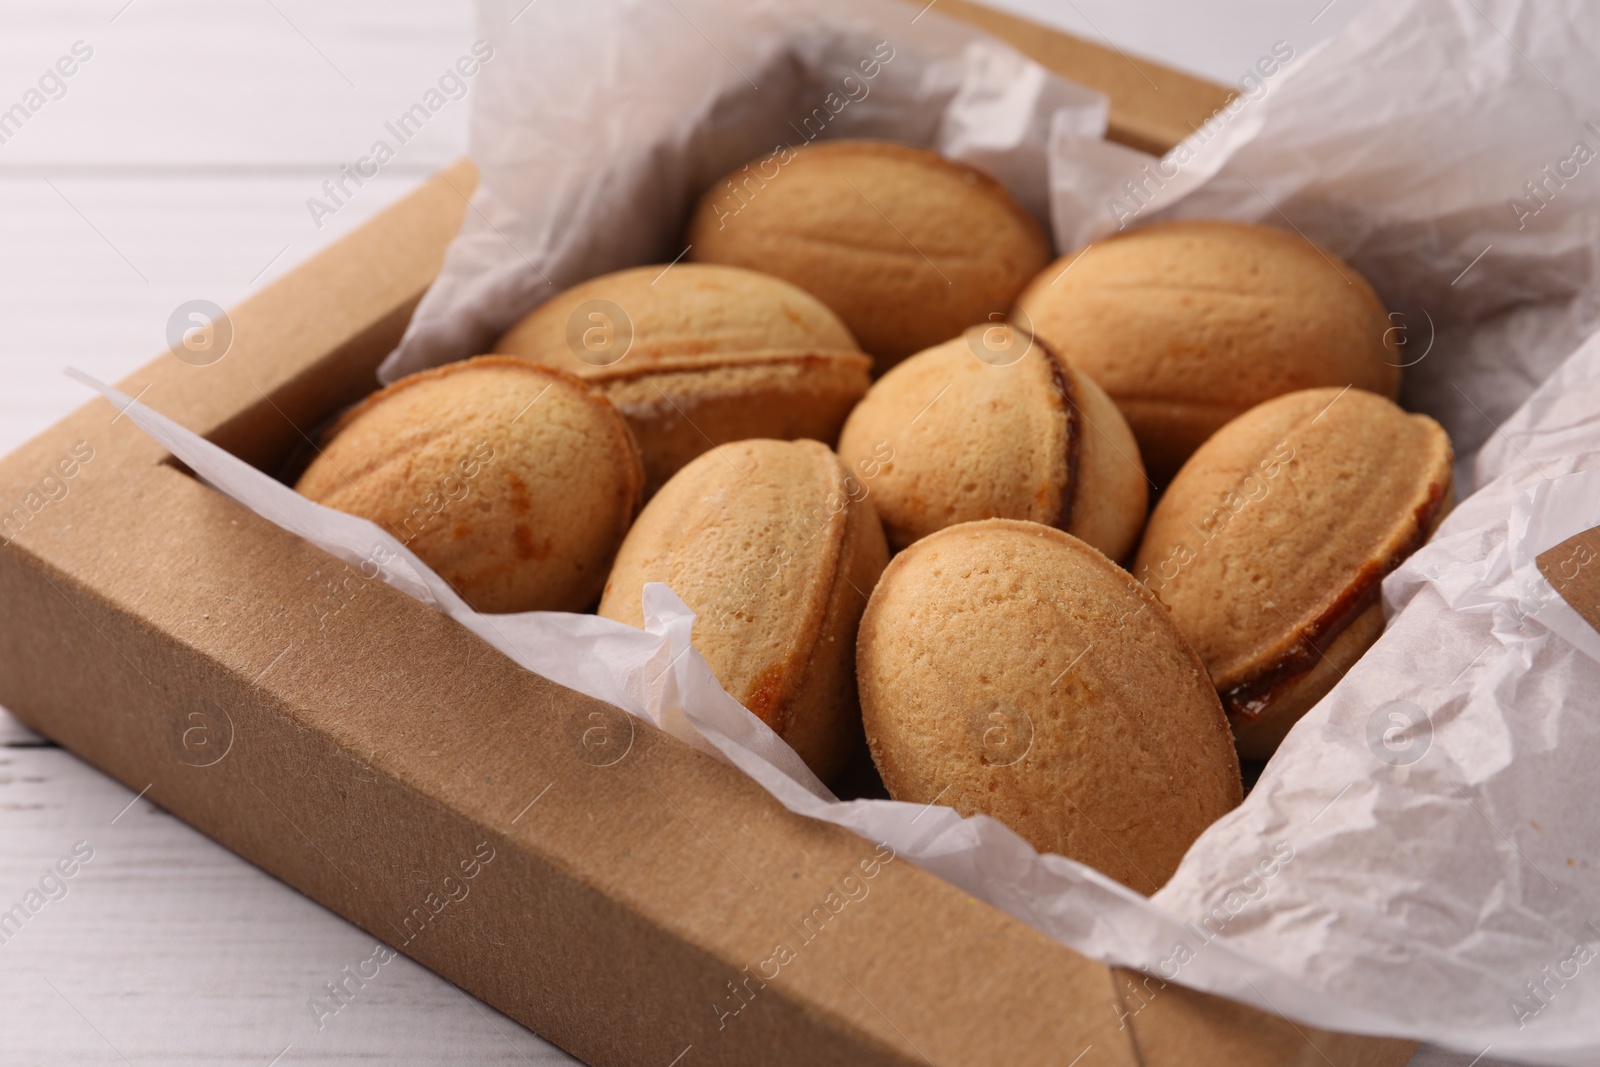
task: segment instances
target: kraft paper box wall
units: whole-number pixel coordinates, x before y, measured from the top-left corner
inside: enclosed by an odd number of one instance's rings
[[[1234,1004],[1092,962],[844,830],[792,815],[740,772],[634,721],[627,759],[599,767],[572,738],[593,721],[616,722],[622,713],[521,670],[446,617],[296,539],[199,483],[110,405],[95,400],[0,463],[0,501],[27,500],[43,478],[72,470],[69,496],[31,508],[0,550],[0,703],[38,730],[221,843],[583,1059],[604,1065],[716,1064],[1281,1064],[1400,1065],[1412,1044],[1312,1031]],[[120,387],[254,465],[272,471],[331,413],[368,392],[459,227],[476,177],[464,161],[231,312],[235,342],[225,361],[200,370],[163,354]],[[975,6],[948,0],[940,9],[981,26],[1065,75],[1111,96],[1111,138],[1144,150],[1164,151],[1227,99],[1225,90]],[[765,983],[749,976],[847,874],[871,889]],[[434,908],[467,868],[474,868],[469,899]],[[737,1015],[712,1009],[736,995]]]

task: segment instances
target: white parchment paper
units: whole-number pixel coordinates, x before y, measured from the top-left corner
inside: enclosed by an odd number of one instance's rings
[[[605,0],[569,3],[481,0],[480,33],[496,49],[477,82],[470,147],[482,183],[440,277],[424,298],[400,346],[379,372],[385,380],[486,350],[517,319],[553,294],[583,279],[642,263],[669,263],[685,251],[680,232],[695,201],[715,180],[783,144],[796,147],[817,139],[883,137],[921,144],[991,171],[1040,222],[1048,222],[1047,156],[1052,136],[1096,139],[1104,133],[1108,103],[1099,94],[1055,77],[1013,50],[930,12],[922,15],[893,0],[671,0]]]
[[[691,643],[693,616],[665,586],[646,587],[646,632],[584,615],[477,616],[417,559],[372,524],[321,508],[111,388],[101,391],[208,482],[260,514],[448,613],[528,669],[628,710],[741,767],[794,811],[850,827],[1081,951],[1326,1027],[1415,1037],[1466,1052],[1558,1064],[1600,1064],[1600,641],[1533,568],[1535,555],[1600,520],[1600,335],[1600,124],[1600,8],[1575,0],[1407,0],[1370,7],[1342,36],[1313,51],[1280,41],[1232,106],[1161,161],[1103,142],[1104,102],[972,32],[902,4],[616,0],[528,6],[485,5],[483,30],[497,54],[485,67],[472,138],[484,181],[445,268],[384,371],[389,377],[480,351],[513,320],[559,288],[602,271],[675,257],[684,216],[701,188],[738,163],[817,128],[822,136],[897,136],[979,163],[999,175],[1069,250],[1128,224],[1164,217],[1226,217],[1294,228],[1347,257],[1375,283],[1407,338],[1406,402],[1441,419],[1457,444],[1463,500],[1432,541],[1384,583],[1388,630],[1338,687],[1293,730],[1245,803],[1201,836],[1168,886],[1148,900],[1063,857],[1041,856],[995,821],[889,802],[836,802],[774,735],[722,691]],[[893,55],[868,79],[859,64],[886,43]]]

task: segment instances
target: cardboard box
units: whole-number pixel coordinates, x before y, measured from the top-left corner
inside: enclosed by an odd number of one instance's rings
[[[738,772],[612,709],[521,670],[448,619],[281,531],[198,482],[109,405],[98,399],[0,462],[0,701],[30,725],[236,852],[588,1062],[600,1065],[867,1064],[1158,1065],[1404,1064],[1414,1045],[1318,1031],[1088,960],[843,829],[794,816]],[[235,343],[222,361],[200,368],[163,354],[120,387],[259,467],[273,471],[329,413],[366,393],[457,231],[476,178],[465,161],[232,311]],[[1113,137],[1152,150],[1168,146],[1227,98],[1218,87],[955,0],[940,9],[980,24],[1069,76],[1111,93]],[[621,758],[597,760],[578,737],[602,729]]]

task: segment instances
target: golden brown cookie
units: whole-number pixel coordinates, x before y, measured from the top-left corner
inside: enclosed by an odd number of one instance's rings
[[[909,145],[865,140],[809,144],[797,150],[785,147],[714,184],[703,196],[686,234],[693,260],[760,269],[796,284],[836,311],[864,348],[874,355],[880,372],[906,356],[953,337],[994,313],[1002,313],[1050,258],[1050,242],[1033,218],[1019,207],[1000,184],[974,168]]]
[[[1203,441],[1232,418],[1274,396],[1309,387],[1351,385],[1394,398],[1398,393],[1401,356],[1383,304],[1363,277],[1337,257],[1300,236],[1269,227],[1221,221],[1179,221],[1143,226],[1062,258],[1038,276],[1017,301],[1018,314],[1073,365],[1095,378],[1122,410],[1137,437],[1148,469],[1164,482]]]
[[[857,638],[857,667],[865,728],[874,761],[895,800],[948,805],[964,815],[983,813],[997,818],[1039,849],[1075,858],[1144,893],[1166,883],[1194,838],[1242,800],[1239,765],[1220,705],[1202,664],[1150,591],[1081,540],[1047,526],[1015,520],[988,520],[949,527],[919,541],[893,560],[872,595]]]
[[[878,520],[860,485],[830,450],[815,441],[748,440],[720,447],[688,463],[645,507],[619,552],[599,609],[602,616],[642,627],[641,595],[645,582],[666,582],[698,615],[692,639],[725,689],[782,736],[823,780],[831,779],[860,742],[861,730],[854,674],[855,634],[866,599],[887,561],[887,549]]]
[[[585,610],[593,604],[640,501],[644,469],[628,427],[611,403],[571,377],[515,358],[482,357],[411,375],[370,396],[338,421],[295,488],[315,502],[371,520],[396,536],[480,611]]]
[[[995,517],[1025,519],[1066,530],[1116,560],[1124,560],[1135,545],[1146,514],[1148,485],[1133,435],[1113,403],[1089,377],[1055,356],[1047,346],[1007,326],[972,327],[964,336],[919,353],[896,366],[875,384],[847,421],[840,439],[839,454],[869,489],[891,545],[898,550],[932,532],[957,523]]]
[[[1296,392],[1264,403],[1226,425],[1200,448],[1176,476],[1152,513],[1133,570],[1171,610],[1172,619],[1205,660],[1246,758],[1268,758],[1292,725],[1331,688],[1383,631],[1380,580],[1426,541],[1451,504],[1453,455],[1449,439],[1437,423],[1364,390],[1325,388]]]
[[[592,279],[561,293],[527,315],[498,342],[495,351],[552,366],[582,378],[613,401],[627,419],[645,457],[648,496],[686,463],[715,444],[758,436],[781,439],[811,438],[832,445],[847,413],[866,391],[870,364],[840,319],[813,297],[780,279],[734,267],[682,263],[630,269]]]

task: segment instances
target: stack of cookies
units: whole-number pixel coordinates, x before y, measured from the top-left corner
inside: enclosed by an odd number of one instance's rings
[[[487,355],[410,377],[374,395],[336,422],[297,487],[311,498],[382,524],[482,611],[584,610],[639,626],[644,584],[665,581],[697,614],[695,643],[725,688],[827,780],[997,818],[1036,847],[1079,860],[1144,893],[1160,888],[1199,833],[1242,800],[1241,760],[1263,760],[1383,631],[1380,580],[1427,539],[1451,505],[1452,446],[1435,421],[1396,406],[1402,351],[1377,293],[1350,265],[1296,233],[1224,221],[1156,222],[1052,259],[1047,233],[987,174],[908,145],[856,140],[781,150],[713,184],[690,215],[681,259],[593,278],[532,309]]]

